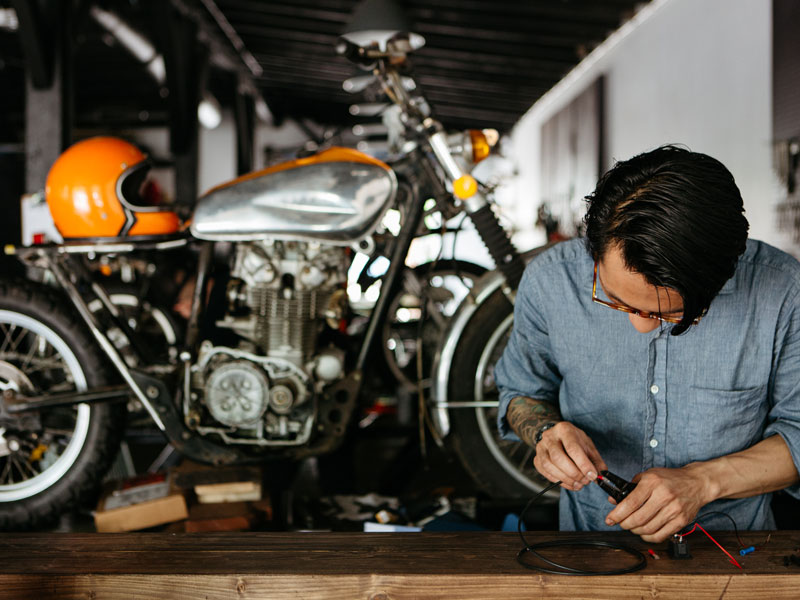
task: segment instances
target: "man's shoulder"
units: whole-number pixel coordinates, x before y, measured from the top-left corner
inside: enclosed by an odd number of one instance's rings
[[[536,255],[530,263],[537,268],[544,268],[548,266],[568,264],[589,260],[584,238],[574,238],[568,240],[556,243],[546,248]]]
[[[527,266],[520,285],[520,289],[530,289],[536,287],[555,289],[563,291],[573,285],[573,279],[581,274],[582,270],[591,269],[591,259],[589,255],[583,238],[576,238],[554,244],[540,251],[530,262]]]
[[[757,269],[765,271],[774,271],[781,272],[783,275],[792,279],[800,279],[800,262],[794,257],[786,252],[760,240],[748,239],[745,251],[740,258],[740,263],[753,265]]]
[[[800,295],[800,262],[790,254],[763,241],[748,239],[746,249],[740,258],[734,278],[737,282],[731,289],[744,289],[757,290],[759,297],[763,300],[770,298],[781,298]]]

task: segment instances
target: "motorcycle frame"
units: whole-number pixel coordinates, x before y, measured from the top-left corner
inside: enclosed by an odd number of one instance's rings
[[[420,142],[409,154],[421,168],[419,173],[435,190],[434,196],[443,213],[451,216],[463,211],[469,216],[498,268],[484,276],[458,309],[437,351],[434,366],[434,385],[432,406],[435,426],[443,436],[450,430],[447,412],[450,408],[479,408],[495,404],[480,401],[452,403],[447,401],[447,383],[455,349],[462,334],[482,303],[500,287],[513,305],[514,294],[526,262],[513,246],[491,210],[491,203],[480,190],[457,206],[439,174],[440,169],[445,181],[454,182],[466,173],[451,155],[444,131],[439,122],[420,111],[404,87],[398,68],[401,62],[378,51],[375,73],[389,96],[403,108],[409,119],[407,126]],[[86,323],[102,349],[156,424],[179,449],[193,440],[200,444],[201,461],[220,462],[240,460],[239,453],[209,442],[185,426],[178,413],[178,404],[169,395],[162,381],[146,373],[129,368],[109,339],[103,333],[74,283],[58,265],[58,256],[73,254],[122,253],[146,249],[164,250],[185,245],[194,240],[182,236],[166,240],[138,239],[53,245],[24,249],[35,254],[47,265]],[[399,284],[407,253],[419,227],[424,211],[424,199],[412,177],[412,192],[407,218],[402,225],[391,254],[389,268],[382,278],[381,292],[370,316],[354,368],[342,385],[353,402],[358,397],[366,363]],[[213,242],[196,240],[202,245],[186,338],[186,348],[181,354],[181,359],[187,366],[196,350],[202,314],[205,308],[204,293],[213,255]],[[129,340],[133,349],[138,350],[132,332],[117,316],[110,300],[98,284],[90,281],[89,286]]]
[[[244,454],[234,447],[222,446],[205,439],[185,425],[179,411],[179,404],[161,379],[128,365],[105,333],[80,290],[90,294],[101,301],[102,309],[125,336],[136,354],[141,357],[135,334],[120,316],[102,286],[92,279],[82,263],[72,259],[76,255],[95,256],[99,254],[126,253],[148,250],[167,250],[186,246],[196,241],[183,235],[179,238],[157,241],[151,239],[123,241],[118,240],[56,244],[14,249],[14,253],[24,260],[34,262],[50,272],[86,324],[98,345],[124,381],[125,386],[54,396],[44,396],[17,406],[16,413],[32,411],[44,407],[63,406],[85,402],[97,403],[121,400],[124,388],[141,403],[154,423],[180,452],[192,458],[214,464],[244,463],[260,460]],[[424,201],[415,182],[409,182],[410,190],[406,216],[392,249],[389,268],[381,278],[381,291],[369,319],[353,369],[338,386],[337,393],[343,388],[354,405],[363,380],[363,372],[380,331],[380,326],[387,315],[392,297],[398,288],[407,253],[421,223]],[[204,292],[211,268],[214,242],[196,240],[201,246],[191,310],[183,349],[179,358],[187,365],[196,356],[201,319],[205,309]],[[335,429],[338,439],[331,443],[285,450],[296,458],[331,450],[336,447],[346,428],[342,426]]]

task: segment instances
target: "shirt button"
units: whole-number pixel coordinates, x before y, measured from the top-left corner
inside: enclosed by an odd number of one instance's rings
[[[659,387],[655,384],[650,387],[650,392],[653,394],[657,394],[659,391]]]
[[[649,443],[650,447],[653,448],[657,447],[659,442],[655,439],[651,439]]]

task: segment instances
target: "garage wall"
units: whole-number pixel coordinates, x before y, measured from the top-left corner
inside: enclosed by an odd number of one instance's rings
[[[202,194],[218,184],[228,181],[236,177],[236,131],[234,117],[230,110],[224,110],[221,125],[213,130],[200,129],[199,147],[199,193]],[[265,167],[265,148],[271,148],[280,154],[283,149],[297,150],[308,139],[308,135],[291,120],[285,120],[279,127],[261,122],[256,123],[254,150],[254,170]],[[294,158],[293,153],[285,158]]]
[[[236,177],[236,134],[233,114],[228,110],[223,110],[222,121],[217,128],[210,130],[200,127],[199,136],[198,194],[201,195],[213,187]],[[270,147],[279,151],[286,148],[293,149],[301,147],[308,137],[292,120],[286,120],[280,127],[260,122],[256,124],[255,139],[254,170],[265,167],[265,148]],[[169,132],[165,127],[159,128],[138,128],[134,130],[118,132],[123,136],[144,147],[158,157],[166,157],[170,156],[169,145]],[[171,198],[175,196],[174,174],[172,168],[161,168],[154,171],[157,179]]]
[[[752,236],[795,251],[787,235],[778,231],[775,209],[779,194],[777,180],[772,170],[772,123],[771,94],[772,2],[768,0],[655,0],[591,54],[557,86],[530,109],[512,133],[514,152],[519,160],[520,188],[519,218],[530,220],[541,199],[541,126],[601,75],[605,75],[605,155],[611,163],[665,143],[680,143],[718,158],[732,171],[744,198]],[[592,190],[575,190],[581,197]]]

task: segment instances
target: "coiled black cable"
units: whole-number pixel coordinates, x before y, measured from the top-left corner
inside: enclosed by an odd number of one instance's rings
[[[549,485],[530,500],[523,509],[518,522],[518,532],[524,546],[517,554],[516,558],[518,563],[529,569],[552,574],[586,576],[613,575],[620,575],[634,572],[646,567],[646,558],[641,552],[627,545],[613,542],[589,540],[585,539],[569,540],[555,540],[531,544],[525,538],[522,532],[522,525],[526,512],[540,497],[551,489],[561,484],[561,480]],[[555,562],[539,554],[538,550],[557,547],[583,547],[620,550],[626,552],[638,560],[633,566],[618,569],[602,571],[594,571],[575,568]],[[522,559],[526,553],[532,554],[543,562],[556,568],[551,569],[527,563]]]

